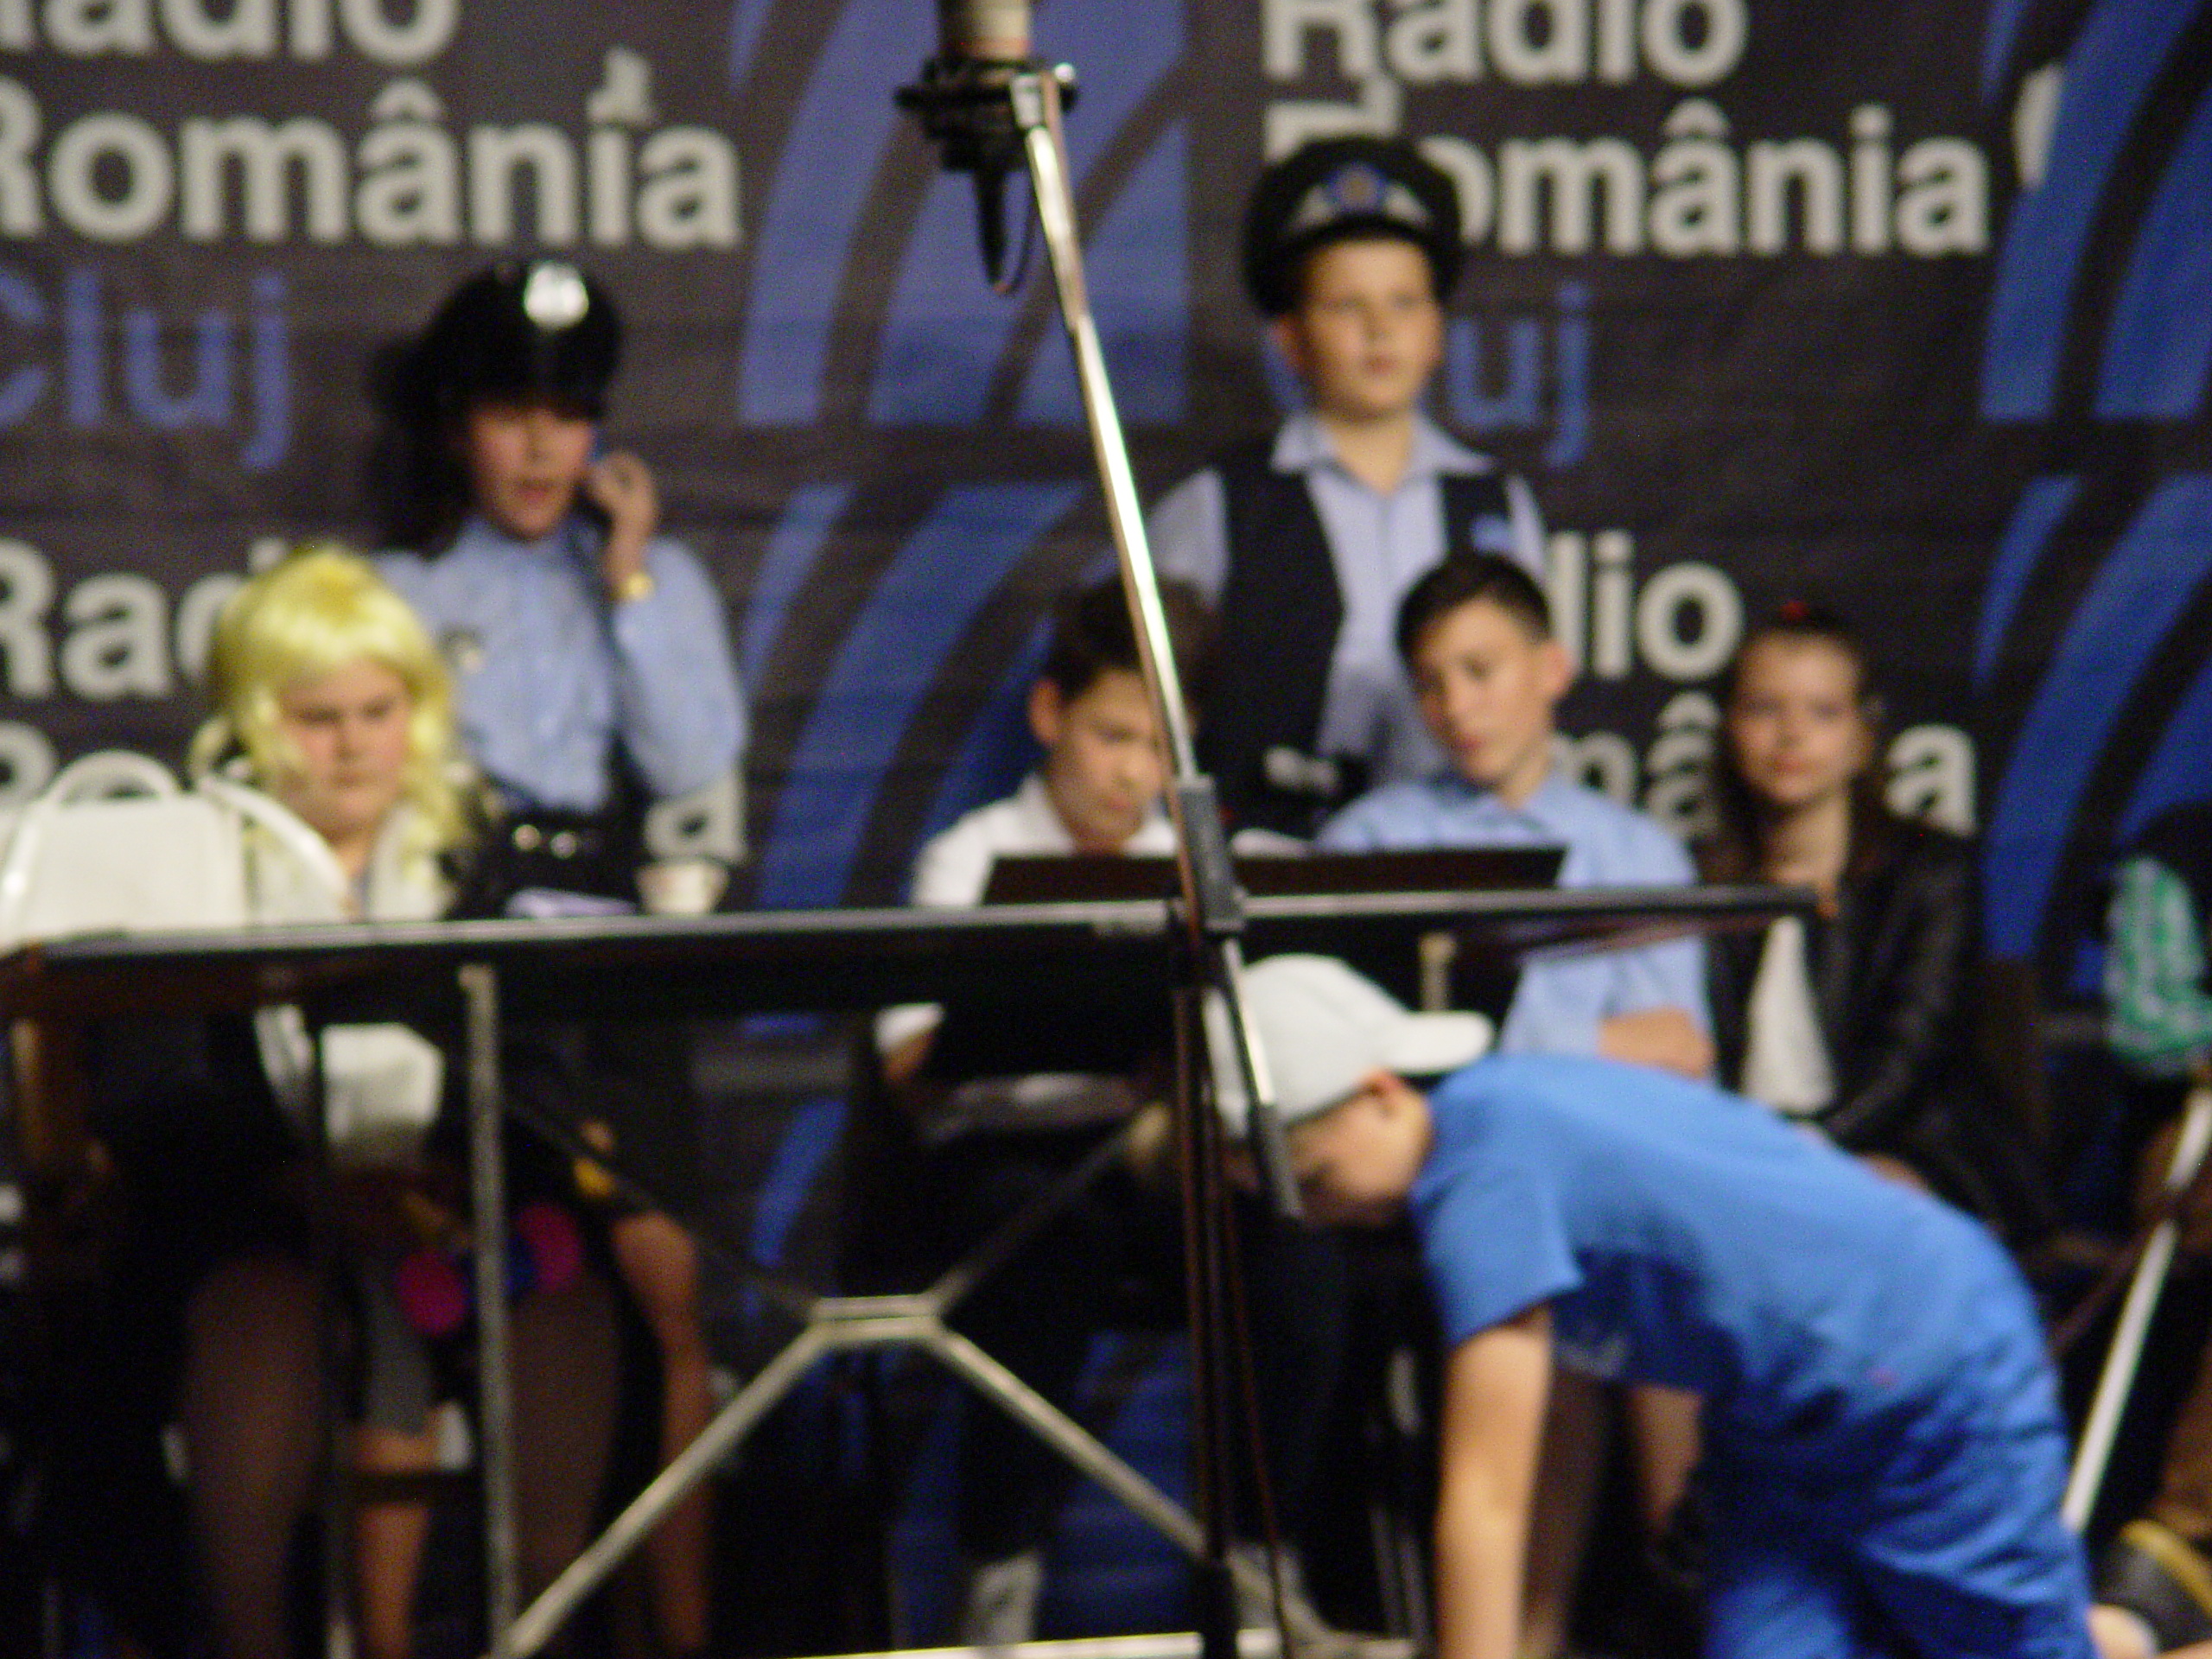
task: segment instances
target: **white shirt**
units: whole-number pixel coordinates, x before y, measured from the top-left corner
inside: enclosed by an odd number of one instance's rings
[[[927,842],[916,860],[910,887],[910,902],[925,907],[963,908],[979,904],[996,861],[1002,856],[1071,855],[1077,849],[1039,774],[1033,772],[1014,795],[969,812]],[[998,1107],[1033,1108],[1039,1114],[1065,1112],[1072,1095],[1096,1095],[1099,1080],[1077,1074],[1053,1074],[963,1085],[950,1104],[980,1122],[996,1117]],[[933,1030],[943,1018],[940,1004],[907,1004],[884,1010],[876,1020],[878,1052],[887,1053]],[[1118,851],[1126,855],[1169,855],[1176,850],[1173,823],[1157,804],[1136,832]],[[939,1131],[948,1135],[967,1124],[950,1115]]]

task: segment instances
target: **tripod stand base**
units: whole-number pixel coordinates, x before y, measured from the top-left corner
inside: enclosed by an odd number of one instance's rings
[[[944,1659],[1199,1659],[1200,1640],[1194,1632],[1166,1632],[1156,1634],[1029,1642],[993,1648],[955,1646],[928,1649],[900,1649],[887,1654],[839,1656],[836,1659],[914,1659],[918,1653],[941,1656]],[[1415,1646],[1405,1638],[1349,1638],[1330,1659],[1414,1659]],[[1274,1659],[1282,1650],[1278,1633],[1272,1629],[1240,1630],[1236,1643],[1238,1659]]]

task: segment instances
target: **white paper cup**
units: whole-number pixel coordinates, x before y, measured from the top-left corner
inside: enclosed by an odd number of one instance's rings
[[[694,857],[662,861],[646,865],[637,873],[640,895],[646,911],[659,915],[695,916],[712,912],[729,879],[727,868],[715,860]]]

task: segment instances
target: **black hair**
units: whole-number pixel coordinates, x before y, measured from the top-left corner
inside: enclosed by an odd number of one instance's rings
[[[1762,801],[1741,772],[1726,732],[1727,715],[1735,701],[1745,664],[1756,646],[1770,642],[1823,645],[1845,658],[1853,669],[1858,710],[1878,750],[1884,703],[1872,679],[1866,654],[1858,632],[1836,612],[1800,601],[1790,601],[1744,636],[1717,683],[1723,724],[1716,738],[1710,773],[1715,828],[1700,844],[1699,862],[1707,880],[1742,881],[1756,879],[1764,863]],[[1882,766],[1872,761],[1850,781],[1847,874],[1859,875],[1879,864],[1901,822],[1885,800]]]
[[[562,261],[505,262],[478,272],[449,293],[422,334],[379,353],[371,370],[371,397],[381,419],[372,456],[371,493],[383,538],[388,545],[433,550],[448,542],[472,506],[472,484],[454,446],[455,432],[471,410],[488,403],[543,404],[581,419],[601,420],[620,358],[622,328],[617,308],[596,280]]]
[[[1079,698],[1109,671],[1141,671],[1136,639],[1120,579],[1116,575],[1070,593],[1056,606],[1051,639],[1038,677],[1056,686],[1065,702]],[[1200,703],[1211,653],[1214,623],[1212,609],[1192,584],[1177,578],[1164,578],[1158,585],[1168,638],[1186,701]]]
[[[1399,605],[1395,639],[1402,659],[1410,665],[1422,638],[1440,619],[1464,606],[1477,601],[1491,603],[1506,613],[1535,639],[1552,638],[1549,606],[1541,588],[1521,565],[1501,555],[1470,550],[1450,553],[1416,582]]]

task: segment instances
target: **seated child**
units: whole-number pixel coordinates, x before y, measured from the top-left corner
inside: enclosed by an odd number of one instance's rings
[[[969,813],[925,845],[914,867],[912,902],[954,907],[978,903],[998,856],[1081,853],[1170,854],[1174,838],[1160,802],[1166,763],[1118,582],[1086,588],[1063,605],[1028,707],[1029,725],[1045,751],[1040,765],[1013,797]],[[1077,1073],[977,1079],[946,1088],[920,1077],[941,1011],[923,1005],[886,1011],[876,1033],[885,1074],[913,1112],[925,1154],[929,1241],[946,1260],[964,1251],[1078,1163],[1149,1096],[1143,1079]],[[1090,1335],[1107,1321],[1111,1288],[1127,1276],[1179,1284],[1180,1221],[1175,1203],[1122,1169],[1094,1184],[955,1310],[952,1322],[1063,1410],[1073,1405]],[[1263,1423],[1280,1513],[1294,1516],[1339,1361],[1343,1267],[1330,1242],[1306,1234],[1279,1240],[1247,1230],[1245,1264]],[[957,1531],[967,1572],[958,1640],[998,1644],[1033,1635],[1058,1464],[1041,1442],[998,1409],[974,1402],[963,1426]],[[1188,588],[1170,582],[1162,592],[1173,648],[1186,688],[1201,679],[1207,613]]]
[[[275,1659],[290,1650],[288,1557],[296,1527],[311,1505],[322,1452],[322,1363],[301,1120],[309,1054],[292,1009],[266,1009],[255,1020],[130,1020],[95,1032],[89,1055],[97,1129],[112,1156],[129,1200],[118,1271],[143,1317],[124,1339],[147,1347],[147,1372],[175,1375],[194,1541],[217,1651],[226,1659]],[[208,668],[214,711],[193,745],[204,789],[238,816],[250,918],[257,923],[409,920],[440,916],[454,896],[449,864],[469,842],[471,817],[454,779],[450,689],[435,647],[410,610],[365,561],[335,549],[300,552],[248,582],[219,617]],[[514,1356],[522,1484],[519,1532],[525,1577],[540,1586],[582,1545],[608,1434],[613,1332],[604,1288],[587,1275],[517,1310]],[[365,1382],[354,1457],[369,1470],[412,1470],[430,1462],[431,1368],[383,1278],[362,1262],[356,1299]],[[374,1659],[404,1656],[423,1524],[419,1505],[367,1503],[359,1516],[362,1649]],[[382,1090],[386,1120],[413,1117],[411,1138],[383,1129],[376,1153],[411,1169],[438,1103],[440,1065],[401,1065],[420,1088]],[[373,1224],[385,1210],[372,1172],[346,1169],[347,1218]],[[404,1062],[428,1047],[403,1029],[374,1027]]]
[[[1912,1654],[1929,1659],[2087,1659],[2093,1649],[2080,1547],[2059,1518],[2069,1442],[2032,1304],[2007,1258],[1980,1226],[1920,1192],[1885,1180],[1754,1103],[1654,1071],[1557,1055],[1478,1058],[1484,1034],[1461,1016],[1414,1016],[1333,959],[1287,956],[1256,963],[1248,975],[1249,1013],[1267,1054],[1310,1217],[1369,1225],[1409,1214],[1440,1311],[1447,1349],[1436,1554],[1439,1659],[1510,1659],[1519,1650],[1522,1569],[1544,1399],[1556,1365],[1694,1390],[1704,1399],[1713,1512],[1705,1653],[1713,1659]],[[1407,1077],[1450,1073],[1426,1094]]]
[[[2151,821],[2121,855],[2107,918],[2108,952],[2105,976],[2109,1039],[2145,1122],[2164,1122],[2143,1154],[2138,1202],[2158,1191],[2171,1162],[2187,1088],[2212,1079],[2212,804],[2196,803],[2167,810]],[[2212,1344],[2208,1345],[2170,1429],[2158,1465],[2156,1491],[2147,1509],[2124,1526],[2100,1564],[2099,1590],[2108,1599],[2138,1611],[2167,1648],[2212,1642]],[[2202,1253],[2212,1237],[2204,1205],[2194,1201],[2183,1213],[2183,1249]]]
[[[647,810],[734,785],[747,728],[721,599],[696,555],[662,529],[660,493],[650,467],[634,453],[601,445],[622,357],[623,329],[615,301],[594,277],[563,261],[543,259],[496,264],[456,286],[405,353],[388,411],[397,458],[384,573],[427,620],[453,664],[461,744],[499,795],[502,817],[484,853],[497,886],[656,902],[705,881],[680,908],[710,908],[727,872],[691,859],[654,863]],[[579,1117],[582,1134],[680,1211],[699,1201],[698,1105],[683,1024],[630,1021],[510,1027],[509,1089],[553,1116]],[[707,1427],[714,1409],[697,1246],[675,1216],[621,1202],[610,1205],[616,1270],[653,1336],[658,1363],[658,1457],[665,1465]],[[709,1494],[702,1485],[666,1515],[645,1547],[658,1637],[671,1652],[690,1656],[709,1643]]]
[[[1688,885],[1694,877],[1685,849],[1649,817],[1560,776],[1554,757],[1554,709],[1572,682],[1572,666],[1551,632],[1548,603],[1535,581],[1511,560],[1481,553],[1452,553],[1414,585],[1398,612],[1397,644],[1424,721],[1449,761],[1446,770],[1373,791],[1325,824],[1316,845],[1338,851],[1558,843],[1566,849],[1560,886]],[[1688,939],[1526,969],[1499,1035],[1503,1050],[1600,1054],[1702,1077],[1712,1066],[1699,944]]]

